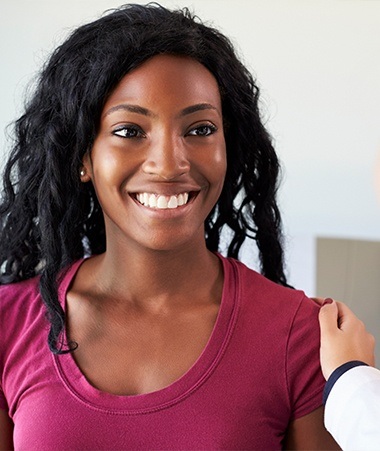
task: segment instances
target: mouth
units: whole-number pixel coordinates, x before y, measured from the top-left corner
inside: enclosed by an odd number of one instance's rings
[[[154,193],[149,193],[145,192],[143,193],[136,193],[134,196],[138,203],[146,207],[153,209],[175,209],[185,205],[192,199],[196,196],[197,192],[186,192],[168,196]]]

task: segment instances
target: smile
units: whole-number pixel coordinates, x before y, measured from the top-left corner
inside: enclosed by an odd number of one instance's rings
[[[186,204],[189,199],[189,193],[185,192],[177,195],[165,196],[167,195],[160,195],[152,193],[136,193],[136,200],[141,204],[149,208],[160,209],[175,209]]]

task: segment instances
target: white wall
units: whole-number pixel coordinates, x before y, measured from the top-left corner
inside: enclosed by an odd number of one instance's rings
[[[189,6],[203,19],[213,23],[233,39],[248,65],[257,76],[263,95],[263,109],[269,129],[275,139],[277,149],[284,166],[284,177],[280,198],[288,238],[289,266],[292,284],[305,288],[310,295],[314,293],[314,237],[319,236],[336,236],[380,240],[380,193],[376,197],[375,180],[376,165],[380,174],[380,1],[374,0],[201,0],[179,1],[161,0],[162,4],[168,6]],[[19,113],[25,86],[38,69],[50,50],[63,39],[71,28],[95,18],[104,10],[121,4],[116,0],[0,0],[0,130]],[[4,134],[0,136],[1,152],[6,148]]]

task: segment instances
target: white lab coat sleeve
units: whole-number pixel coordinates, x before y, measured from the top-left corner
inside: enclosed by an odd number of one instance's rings
[[[380,450],[380,371],[376,368],[365,366],[357,366],[344,373],[335,383],[328,396],[325,407],[325,426],[335,439],[341,448],[345,451],[359,451]]]

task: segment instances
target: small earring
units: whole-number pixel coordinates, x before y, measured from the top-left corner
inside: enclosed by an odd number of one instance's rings
[[[80,176],[83,177],[87,174],[86,173],[85,169],[81,169],[80,172]]]

